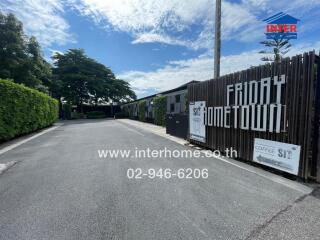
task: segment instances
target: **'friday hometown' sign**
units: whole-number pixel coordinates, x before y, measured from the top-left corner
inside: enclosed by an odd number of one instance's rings
[[[285,106],[281,102],[284,87],[286,83],[286,78],[285,74],[280,76],[269,77],[260,79],[259,81],[255,80],[227,85],[226,90],[226,97],[227,101],[225,106],[214,106],[204,107],[204,126],[217,127],[230,128],[266,132],[274,132],[279,133],[285,130]]]

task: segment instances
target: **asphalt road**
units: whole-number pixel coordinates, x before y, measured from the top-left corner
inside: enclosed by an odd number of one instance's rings
[[[70,122],[1,155],[0,162],[18,161],[18,163],[0,176],[0,239],[6,240],[17,239],[43,239],[86,239],[210,239],[320,239],[320,201],[318,192],[308,195],[298,189],[290,188],[283,184],[273,181],[254,173],[219,160],[210,158],[191,159],[179,158],[115,158],[99,158],[97,150],[102,149],[132,149],[139,148],[183,150],[188,148],[144,130],[139,129],[114,120],[95,121]],[[174,170],[182,168],[206,168],[210,171],[208,179],[128,179],[126,175],[128,168],[156,169],[167,168]]]

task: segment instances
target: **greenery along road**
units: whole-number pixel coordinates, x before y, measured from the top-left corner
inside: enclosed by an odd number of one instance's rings
[[[29,37],[24,33],[22,23],[12,14],[5,15],[0,12],[0,78],[5,79],[10,79],[13,81],[49,94],[58,100],[62,99],[70,104],[78,106],[80,112],[82,108],[82,104],[94,104],[111,102],[121,102],[131,100],[136,98],[135,94],[131,89],[129,83],[116,78],[115,74],[107,67],[86,55],[84,51],[80,49],[71,49],[64,53],[55,53],[52,59],[53,64],[47,62],[42,55],[40,47],[35,37]]]

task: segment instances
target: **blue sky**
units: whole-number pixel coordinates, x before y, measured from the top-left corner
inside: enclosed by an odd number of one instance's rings
[[[30,35],[36,36],[42,47],[44,54],[48,60],[55,51],[64,52],[70,48],[83,48],[89,56],[96,59],[111,68],[119,78],[127,80],[140,97],[173,88],[192,80],[205,80],[213,77],[214,20],[215,0],[61,0],[0,0],[0,11],[5,12],[12,12],[23,22],[26,32]],[[263,48],[258,42],[264,40],[265,25],[262,20],[281,11],[285,12],[301,20],[298,26],[298,39],[292,41],[293,46],[288,56],[314,49],[320,51],[320,0],[283,0],[279,1],[269,0],[222,0],[222,49],[221,70],[222,74],[234,72],[255,65],[262,64],[258,51]]]

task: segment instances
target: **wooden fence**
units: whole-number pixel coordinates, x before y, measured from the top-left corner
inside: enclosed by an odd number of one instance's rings
[[[238,150],[238,157],[242,159],[252,161],[253,155],[254,139],[258,138],[287,143],[295,144],[301,146],[301,150],[299,172],[300,177],[306,179],[318,179],[320,182],[320,166],[318,152],[320,93],[319,64],[319,58],[314,52],[310,52],[290,58],[283,59],[280,64],[273,63],[251,68],[243,71],[223,76],[219,78],[189,85],[188,92],[190,102],[201,101],[205,101],[207,106],[227,106],[227,86],[231,84],[241,83],[271,77],[271,78],[285,76],[287,81],[283,86],[281,98],[281,105],[285,107],[281,119],[284,126],[279,133],[266,131],[265,132],[249,130],[244,130],[240,128],[230,127],[231,128],[206,126],[206,143],[190,140],[192,142],[205,147],[222,151],[227,148],[232,148]],[[270,93],[271,102],[276,101],[277,95],[275,88],[271,88]],[[239,118],[235,121],[240,121]]]

